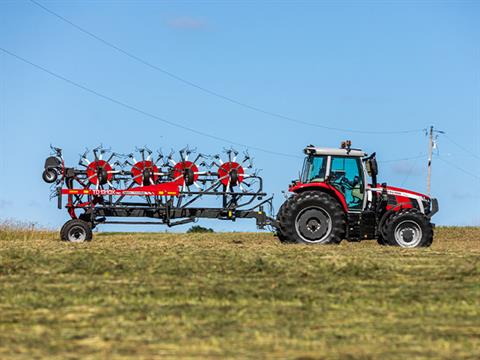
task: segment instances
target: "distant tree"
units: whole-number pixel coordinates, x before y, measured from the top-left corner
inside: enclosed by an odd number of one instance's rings
[[[214,233],[214,230],[210,228],[206,228],[201,226],[196,225],[191,227],[187,230],[187,233]]]

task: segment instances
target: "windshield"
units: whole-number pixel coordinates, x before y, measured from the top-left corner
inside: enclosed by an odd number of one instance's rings
[[[301,179],[302,183],[319,182],[325,182],[326,166],[326,156],[308,156],[305,160],[302,173]]]

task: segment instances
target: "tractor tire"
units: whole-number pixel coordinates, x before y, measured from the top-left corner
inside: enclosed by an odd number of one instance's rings
[[[60,232],[61,240],[69,242],[81,242],[90,241],[92,238],[92,230],[90,224],[82,220],[78,219],[73,219],[66,222],[63,226]]]
[[[383,223],[382,227],[379,232],[378,235],[377,239],[376,239],[378,244],[382,246],[387,246],[389,245],[386,240],[384,234],[386,232],[385,223]]]
[[[393,214],[388,218],[385,224],[386,230],[386,237],[385,241],[387,245],[404,247],[405,248],[429,247],[432,243],[433,239],[433,227],[428,218],[416,209],[404,209]]]
[[[285,220],[285,211],[288,201],[292,198],[289,198],[282,204],[277,214],[277,221],[278,225],[276,229],[276,235],[281,243],[293,243],[289,239],[285,234],[285,226],[284,228]]]
[[[57,180],[58,176],[57,172],[55,170],[51,169],[45,169],[42,174],[42,178],[45,182],[50,184],[55,182]]]
[[[382,246],[386,246],[388,245],[386,241],[385,240],[382,235],[379,235],[377,239],[377,243]]]
[[[344,211],[338,201],[331,196],[323,192],[317,191],[306,191],[288,199],[281,217],[282,221],[282,230],[283,234],[289,241],[304,244],[339,244],[344,237],[346,224]]]

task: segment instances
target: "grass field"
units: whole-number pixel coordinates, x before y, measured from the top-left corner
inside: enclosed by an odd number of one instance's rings
[[[375,242],[351,243],[344,242],[339,246],[316,246],[282,245],[269,233],[183,234],[96,234],[93,243],[71,244],[59,242],[56,233],[5,228],[0,231],[0,359],[19,358],[279,358],[304,359],[343,358],[349,359],[422,358],[480,358],[480,228],[438,228],[433,246],[428,249],[405,250],[378,246]]]

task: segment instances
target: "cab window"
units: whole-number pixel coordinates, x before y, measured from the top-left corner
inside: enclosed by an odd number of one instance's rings
[[[363,204],[364,192],[363,176],[361,164],[359,158],[337,157],[332,157],[331,163],[330,178],[332,183],[338,190],[344,194],[347,205],[349,209],[361,209]]]
[[[315,182],[325,182],[326,166],[327,161],[325,156],[310,156],[306,158],[303,171],[302,182],[306,183]]]

